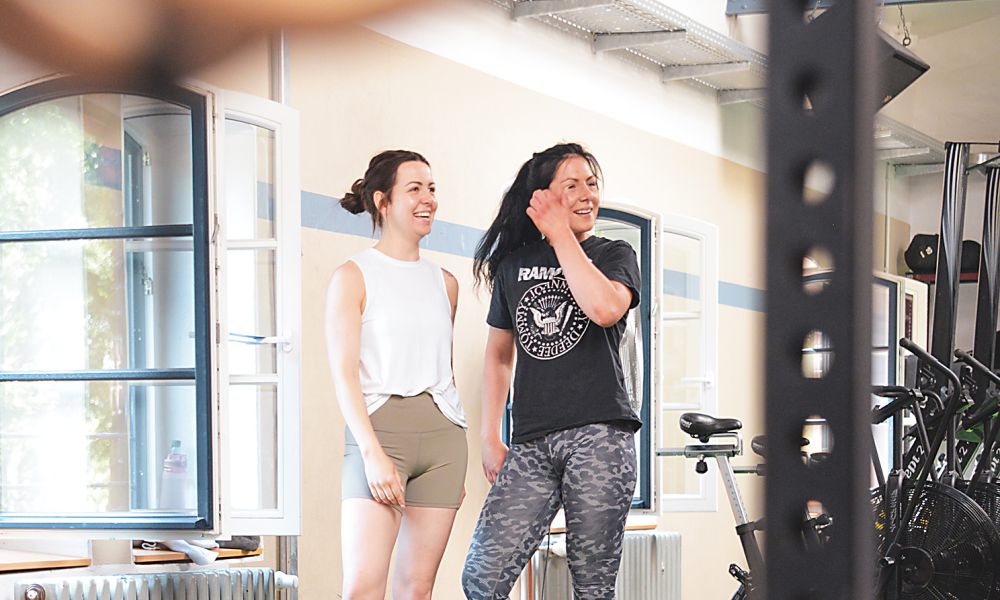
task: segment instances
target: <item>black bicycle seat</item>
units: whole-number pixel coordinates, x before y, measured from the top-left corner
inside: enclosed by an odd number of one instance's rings
[[[809,455],[808,464],[809,467],[815,467],[821,465],[830,458],[830,452],[814,452]]]
[[[733,432],[742,428],[742,423],[736,419],[719,419],[700,413],[684,413],[680,418],[680,426],[683,431],[694,437],[699,438],[702,442],[707,443],[710,437],[717,434]]]
[[[757,435],[751,441],[751,447],[754,453],[766,459],[767,443],[767,435]],[[800,447],[803,447],[809,444],[809,440],[806,438],[800,438]]]

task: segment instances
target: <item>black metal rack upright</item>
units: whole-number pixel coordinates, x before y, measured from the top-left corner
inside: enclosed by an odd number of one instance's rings
[[[842,0],[820,21],[809,23],[806,1],[778,0],[770,3],[769,41],[771,66],[768,90],[767,219],[766,424],[769,439],[767,499],[767,598],[778,600],[809,598],[859,599],[870,597],[872,586],[872,517],[869,505],[870,387],[873,143],[877,72],[875,57],[875,3],[865,0]],[[814,554],[801,551],[801,515],[809,501],[819,501],[839,526],[838,536]],[[806,419],[814,415],[826,418],[835,445],[825,463],[810,468],[800,459],[799,442]],[[831,368],[822,378],[812,379],[802,376],[801,352],[804,336],[817,329],[830,337],[834,354]],[[802,267],[804,254],[818,245],[829,252],[835,262],[830,284],[813,296],[803,289]],[[805,191],[806,174],[811,169],[826,170],[835,182],[826,198],[817,202]]]

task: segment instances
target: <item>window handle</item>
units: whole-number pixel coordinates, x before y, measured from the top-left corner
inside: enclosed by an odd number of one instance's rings
[[[699,377],[687,377],[681,378],[680,382],[686,384],[695,383],[699,383],[703,385],[707,388],[711,388],[714,384],[714,378],[711,373],[710,373],[705,376]]]
[[[279,348],[286,353],[292,351],[292,344],[289,337],[279,336],[264,336],[238,333],[230,332],[227,339],[231,342],[240,343],[250,345],[273,345]]]

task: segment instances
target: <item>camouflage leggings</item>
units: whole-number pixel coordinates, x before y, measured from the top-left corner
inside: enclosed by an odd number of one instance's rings
[[[462,578],[465,595],[471,600],[506,600],[515,581],[543,538],[557,510],[564,506],[567,525],[567,556],[577,600],[612,600],[620,561],[624,525],[632,499],[636,477],[634,435],[630,430],[611,424],[593,424],[549,434],[545,437],[513,445],[481,512],[468,554]]]

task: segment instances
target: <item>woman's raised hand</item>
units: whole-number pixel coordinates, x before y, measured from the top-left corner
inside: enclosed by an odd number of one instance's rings
[[[548,189],[540,189],[534,191],[526,212],[541,234],[551,240],[561,235],[574,235],[570,226],[570,220],[572,213],[568,200],[557,195]]]

